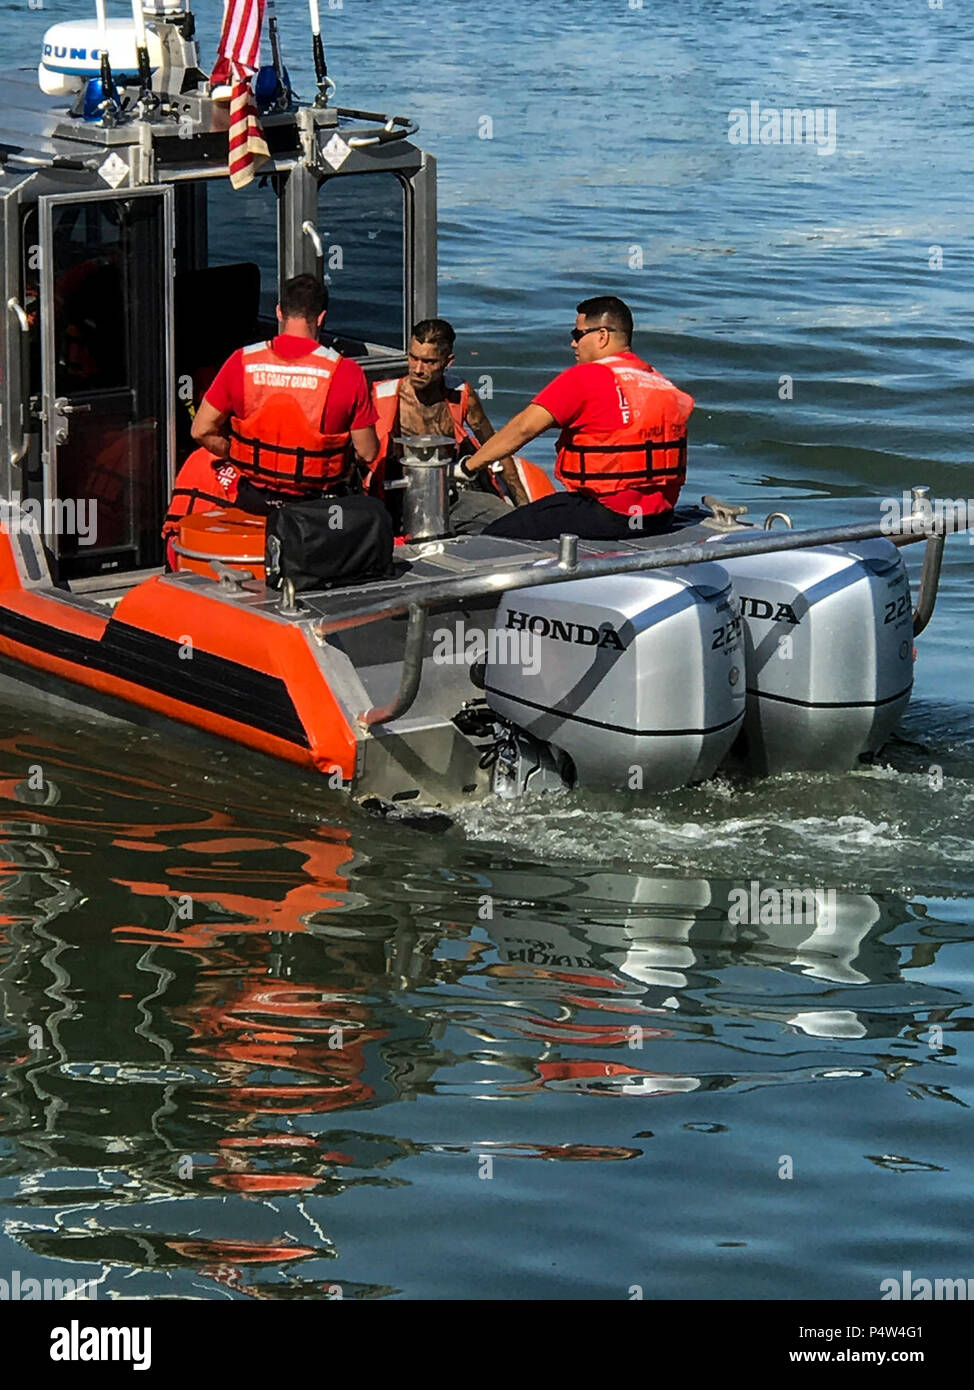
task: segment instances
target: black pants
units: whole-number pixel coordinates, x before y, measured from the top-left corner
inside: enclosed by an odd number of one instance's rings
[[[657,516],[631,517],[627,514],[613,512],[591,496],[570,492],[558,492],[521,507],[515,508],[486,527],[484,534],[517,539],[555,540],[562,534],[573,534],[583,539],[604,540],[632,540],[669,530],[673,513]]]
[[[354,490],[348,483],[334,483],[327,490],[319,489],[310,489],[300,494],[284,493],[253,484],[247,476],[241,476],[238,482],[236,501],[232,504],[238,509],[259,516],[266,516],[282,505],[319,499],[327,496],[344,497],[352,494]]]

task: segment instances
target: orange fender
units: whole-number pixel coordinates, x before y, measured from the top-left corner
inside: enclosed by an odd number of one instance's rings
[[[540,466],[532,463],[522,456],[515,456],[514,461],[521,484],[531,502],[552,494],[557,491],[553,482]]]

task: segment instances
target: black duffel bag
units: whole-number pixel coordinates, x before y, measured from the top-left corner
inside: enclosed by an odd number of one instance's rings
[[[306,501],[297,501],[270,509],[267,516],[265,549],[266,583],[279,589],[287,579],[293,582],[295,593],[382,578],[391,570],[394,540],[392,521],[384,503],[366,495],[354,494],[342,497],[328,496]]]

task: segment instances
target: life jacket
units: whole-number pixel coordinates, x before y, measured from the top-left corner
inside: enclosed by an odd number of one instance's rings
[[[236,497],[238,470],[201,447],[189,455],[177,474],[162,532],[164,539],[175,534],[182,518],[193,512],[231,506]]]
[[[616,356],[601,359],[595,364],[612,373],[625,423],[613,431],[596,431],[567,427],[560,436],[555,473],[569,489],[604,495],[630,488],[671,493],[674,500],[686,478],[687,422],[694,405],[694,399],[648,365]]]
[[[158,431],[154,422],[139,421],[123,429],[106,428],[102,419],[82,416],[78,423],[72,425],[71,448],[62,455],[59,481],[63,496],[89,497],[97,518],[97,539],[100,547],[131,544],[131,517],[143,515],[152,493],[151,480],[156,476]]]
[[[134,502],[137,510],[139,499],[132,495],[143,482],[143,475],[155,461],[146,455],[146,438],[151,448],[156,442],[156,433],[137,423],[127,430],[93,430],[87,423],[80,428],[72,427],[73,438],[85,448],[85,491],[96,505],[99,529],[112,517],[121,519],[125,511],[125,502]],[[114,543],[114,536],[106,543]]]
[[[403,377],[376,381],[373,390],[373,400],[378,418],[375,428],[379,443],[379,452],[367,470],[364,489],[372,495],[383,496],[384,480],[392,440],[396,433],[399,410],[399,389]],[[466,416],[470,394],[470,384],[463,380],[457,388],[448,387],[445,399],[450,413],[455,439],[459,446],[470,440],[477,447],[476,439],[466,422]],[[451,399],[451,393],[456,395],[458,399]]]
[[[316,345],[307,355],[291,361],[276,354],[268,341],[243,348],[244,394],[244,416],[231,418],[229,460],[257,485],[276,491],[299,495],[327,490],[329,484],[346,479],[350,466],[350,431],[324,435],[319,428],[334,375],[342,359],[333,349]]]

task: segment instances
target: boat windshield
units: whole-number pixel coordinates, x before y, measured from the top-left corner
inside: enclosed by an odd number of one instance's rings
[[[260,179],[241,189],[234,190],[226,178],[208,180],[205,186],[206,194],[207,266],[215,267],[249,263],[257,266],[256,304],[252,305],[258,336],[275,332],[275,307],[277,299],[279,251],[279,196],[273,180]],[[225,300],[220,307],[223,313],[234,313],[232,302]]]
[[[405,347],[403,187],[394,173],[327,178],[319,191],[318,224],[324,250],[324,267],[331,293],[327,327],[339,350],[355,356],[365,356],[365,344],[374,344],[401,352]]]

